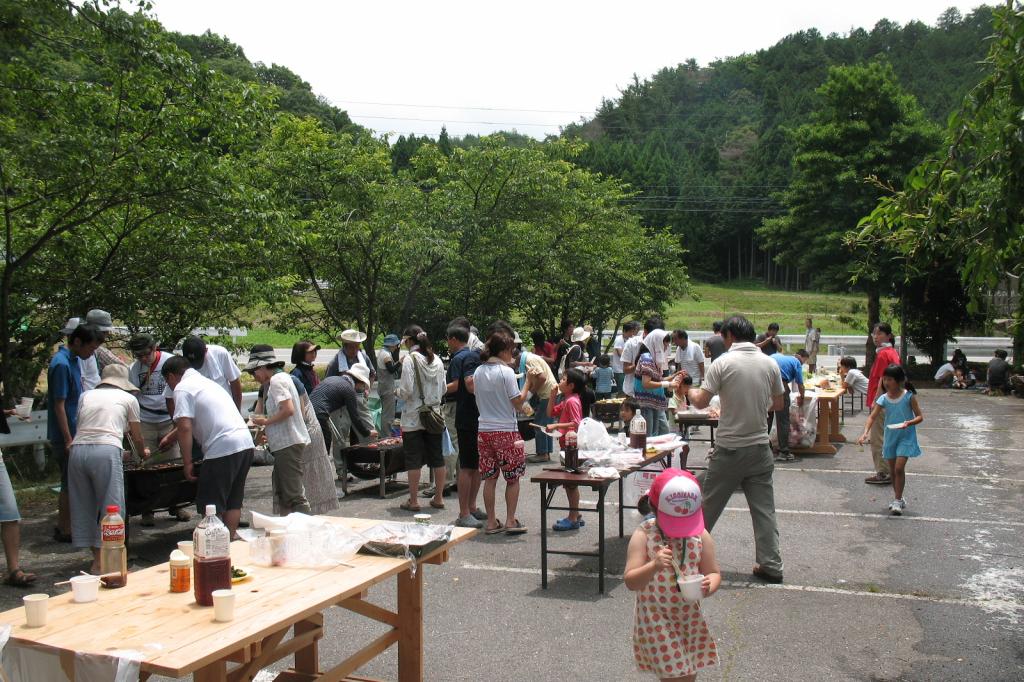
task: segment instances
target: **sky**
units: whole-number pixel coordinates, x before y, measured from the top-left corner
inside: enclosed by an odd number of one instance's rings
[[[242,47],[250,61],[283,64],[311,84],[313,91],[347,112],[354,121],[379,133],[437,135],[443,124],[452,136],[514,129],[539,138],[559,132],[559,126],[591,116],[603,99],[615,99],[637,74],[641,80],[693,57],[700,64],[769,47],[788,34],[815,27],[824,35],[871,27],[883,17],[901,24],[917,19],[931,25],[947,7],[957,7],[965,16],[977,5],[938,0],[857,0],[690,1],[522,0],[506,3],[454,0],[439,2],[380,0],[353,2],[314,0],[153,0],[152,12],[169,30],[198,34],[210,29]]]

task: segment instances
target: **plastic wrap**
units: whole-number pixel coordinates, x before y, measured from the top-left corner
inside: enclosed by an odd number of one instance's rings
[[[250,562],[255,565],[266,566],[316,567],[337,565],[349,561],[366,541],[360,534],[346,527],[325,520],[299,513],[293,513],[285,517],[272,517],[253,512],[253,528],[240,530],[239,534],[249,545]],[[285,530],[283,537],[270,537],[265,533],[269,530]]]

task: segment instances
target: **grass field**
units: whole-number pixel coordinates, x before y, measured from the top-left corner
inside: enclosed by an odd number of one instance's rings
[[[688,297],[678,300],[669,306],[666,317],[666,327],[693,330],[709,330],[714,321],[739,313],[751,320],[758,332],[763,331],[770,322],[778,322],[782,334],[802,334],[805,329],[805,319],[809,314],[824,334],[866,334],[866,296],[860,295],[824,293],[810,291],[793,292],[768,289],[756,281],[739,281],[726,284],[710,284],[694,283],[693,287],[700,299],[696,301]],[[890,301],[883,300],[882,307],[884,317]]]
[[[688,297],[677,300],[668,307],[665,326],[690,330],[710,330],[712,322],[736,313],[742,314],[752,321],[759,332],[772,322],[779,322],[782,334],[802,334],[804,330],[804,319],[809,313],[825,334],[866,334],[866,296],[860,295],[824,293],[809,291],[794,292],[769,289],[754,279],[724,284],[693,283],[693,288],[701,300],[694,300]],[[255,344],[269,344],[276,348],[289,348],[302,337],[296,333],[281,333],[266,327],[254,326],[240,341],[247,346]],[[337,341],[326,338],[311,338],[325,348],[338,348]],[[883,317],[890,302],[883,300]],[[895,329],[897,320],[892,320]]]

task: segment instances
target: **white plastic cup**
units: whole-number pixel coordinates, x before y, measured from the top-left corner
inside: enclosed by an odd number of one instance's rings
[[[41,627],[46,625],[47,619],[47,610],[49,595],[41,593],[27,595],[23,597],[23,601],[26,612],[26,623],[28,627]]]
[[[213,590],[212,595],[214,607],[214,620],[218,622],[227,622],[232,621],[234,617],[235,593],[229,589]]]
[[[92,575],[79,575],[71,578],[70,581],[72,586],[73,600],[77,603],[85,603],[92,602],[97,600],[100,577]]]
[[[419,524],[426,525],[430,524],[431,520],[431,515],[424,513],[419,513],[414,515],[414,519],[415,523]]]
[[[194,555],[194,542],[190,540],[180,541],[177,544],[177,549],[181,551],[188,556],[189,559],[192,559]]]
[[[695,603],[699,601],[703,598],[703,588],[702,584],[705,576],[701,573],[680,578],[678,582],[684,600],[690,603]]]
[[[16,416],[23,419],[28,419],[31,415],[31,411],[33,403],[33,398],[27,397],[29,398],[22,398],[19,403],[15,407],[15,412]]]

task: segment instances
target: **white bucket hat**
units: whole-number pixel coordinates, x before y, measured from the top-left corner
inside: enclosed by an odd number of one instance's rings
[[[105,385],[114,387],[132,393],[138,393],[140,389],[129,381],[129,374],[128,367],[120,364],[112,364],[104,367],[99,385]]]
[[[351,376],[355,381],[360,382],[369,387],[370,383],[370,370],[364,363],[356,363],[351,365],[345,373]]]
[[[591,333],[582,327],[577,327],[573,330],[571,338],[571,342],[575,343],[578,342],[585,341],[590,338]]]
[[[337,337],[343,342],[362,343],[366,340],[367,336],[365,333],[354,329],[346,329]]]

